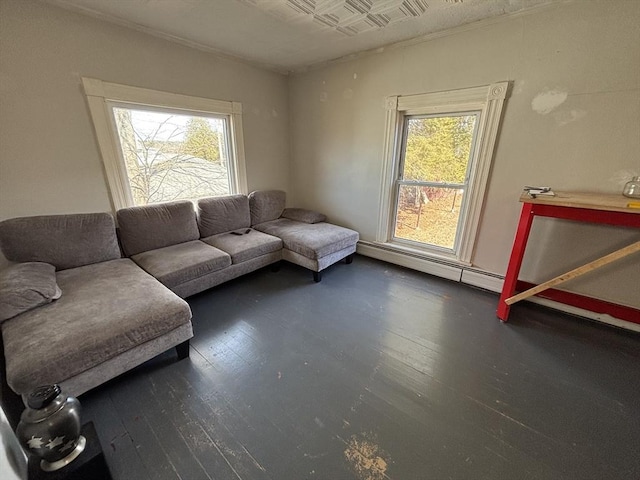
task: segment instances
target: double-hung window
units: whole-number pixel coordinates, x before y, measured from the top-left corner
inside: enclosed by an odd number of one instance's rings
[[[136,205],[237,193],[247,193],[242,138],[241,105],[235,102],[206,99],[108,83],[86,77],[83,82],[104,163],[114,209]]]
[[[381,197],[382,205],[377,240],[388,247],[428,256],[435,256],[466,264],[470,262],[503,105],[509,86],[504,82],[487,86],[444,92],[392,97],[387,98],[387,125],[384,168]]]

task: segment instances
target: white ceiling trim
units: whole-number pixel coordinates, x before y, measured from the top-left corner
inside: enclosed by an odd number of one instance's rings
[[[226,52],[208,45],[171,34],[105,13],[81,6],[65,3],[64,0],[41,0],[41,1],[72,12],[100,20],[143,33],[184,46],[215,55],[223,59],[239,62],[256,67],[287,75],[291,70],[273,64],[265,63]]]
[[[297,68],[290,71],[290,73],[303,73],[320,69],[333,64],[342,63],[356,59],[379,54],[385,51],[406,47],[457,34],[478,29],[497,24],[516,18],[530,15],[557,7],[563,5],[574,3],[580,0],[560,0],[554,3],[537,5],[520,11],[507,13],[499,16],[487,18],[470,23],[423,35],[390,44],[382,47],[374,48],[322,62],[318,62],[311,65]]]
[[[98,11],[84,6],[67,3],[67,0],[41,0],[41,1],[72,12],[100,20],[143,33],[165,40],[214,55],[222,59],[239,62],[284,75],[302,73],[319,69],[335,63],[341,63],[355,59],[378,54],[383,51],[405,47],[464,32],[500,23],[510,19],[525,16],[567,4],[574,3],[579,0],[552,0],[553,3],[543,3],[528,7],[521,10],[486,18],[439,31],[396,42],[392,42],[384,46],[368,49],[355,53],[340,56],[330,60],[315,62],[309,65],[299,67],[287,68],[282,66],[245,57],[222,50],[203,43],[191,40],[109,14]],[[239,0],[240,3],[252,3],[252,0]]]

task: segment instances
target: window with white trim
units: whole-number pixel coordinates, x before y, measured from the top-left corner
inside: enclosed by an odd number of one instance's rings
[[[508,82],[453,91],[394,97],[387,98],[387,130],[385,140],[385,157],[381,196],[382,202],[377,241],[387,247],[420,255],[437,257],[465,264],[470,263],[486,186],[504,102],[508,89]]]
[[[114,84],[85,78],[83,82],[104,163],[114,209],[159,202],[247,192],[242,139],[241,107],[239,103],[200,98]]]

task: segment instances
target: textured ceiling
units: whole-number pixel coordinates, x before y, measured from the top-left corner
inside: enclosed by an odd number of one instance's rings
[[[393,23],[415,17],[419,17],[426,13],[429,7],[428,3],[424,0],[385,0],[379,1],[363,0],[238,0],[244,3],[256,7],[286,22],[307,22],[311,31],[330,29],[344,35],[351,36],[368,31],[384,28]]]
[[[482,20],[519,12],[545,4],[562,3],[571,0],[43,0],[49,3],[195,47],[228,55],[281,71],[295,71],[320,63],[399,42],[440,32]]]

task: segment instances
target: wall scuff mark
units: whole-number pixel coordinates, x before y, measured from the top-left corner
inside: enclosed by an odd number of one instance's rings
[[[567,100],[568,94],[567,92],[558,90],[548,90],[548,91],[540,93],[534,97],[531,103],[532,109],[536,112],[542,115],[546,115],[554,110]]]
[[[563,126],[580,119],[584,117],[588,113],[584,110],[576,109],[574,110],[566,111],[562,111],[554,113],[554,117],[558,126]]]

